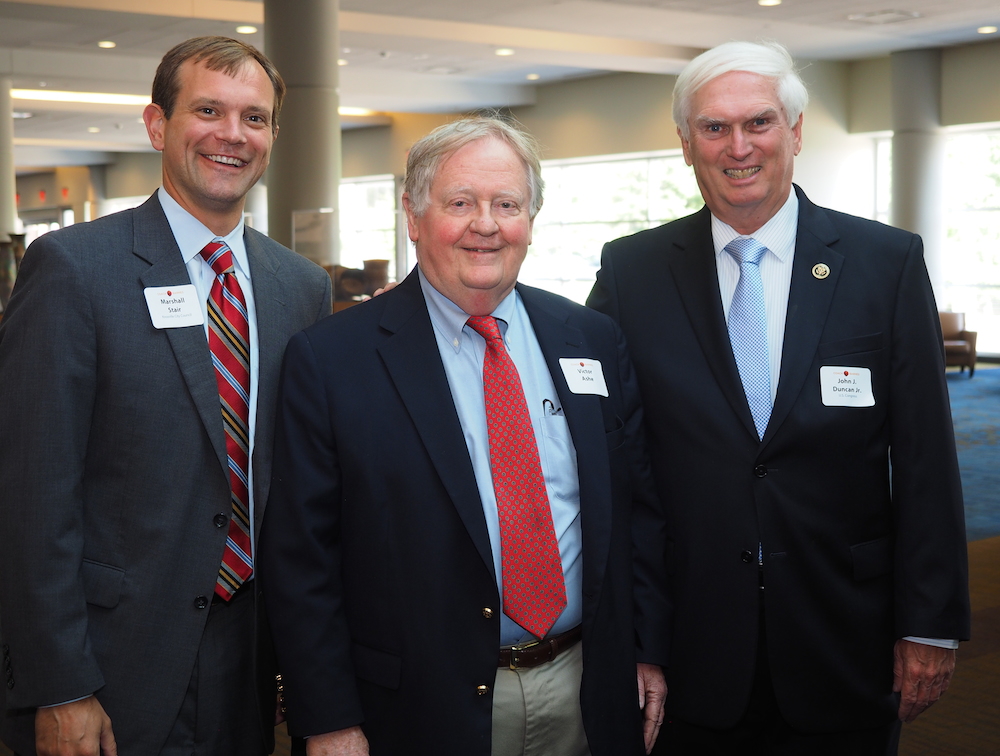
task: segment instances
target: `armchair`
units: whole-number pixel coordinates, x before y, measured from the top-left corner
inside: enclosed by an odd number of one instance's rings
[[[946,312],[939,312],[941,326],[944,343],[946,366],[960,366],[962,373],[967,365],[970,371],[969,378],[974,374],[976,359],[976,346],[977,332],[965,330],[964,313]]]

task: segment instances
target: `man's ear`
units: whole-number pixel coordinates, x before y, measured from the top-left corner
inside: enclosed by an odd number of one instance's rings
[[[686,165],[691,166],[693,165],[690,148],[690,143],[684,136],[680,127],[677,127],[677,133],[681,141],[683,153]]]
[[[167,119],[161,107],[154,103],[150,103],[145,108],[143,112],[143,119],[151,145],[158,151],[162,151],[164,147],[164,127]]]
[[[403,192],[402,201],[407,221],[408,236],[411,242],[416,243],[418,239],[419,233],[418,226],[416,220],[417,217],[410,198],[407,192]]]

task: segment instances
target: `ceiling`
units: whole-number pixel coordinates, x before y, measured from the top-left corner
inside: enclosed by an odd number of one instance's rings
[[[760,7],[755,0],[510,0],[500,3],[472,0],[340,0],[341,105],[384,111],[442,112],[532,103],[537,84],[616,71],[674,73],[699,51],[731,39],[775,39],[787,45],[797,58],[844,59],[878,56],[897,50],[1000,39],[1000,35],[977,34],[977,27],[1000,24],[1000,3],[993,0],[787,0],[775,7]],[[206,34],[234,35],[237,24],[253,24],[259,31],[241,38],[263,47],[263,2],[258,0],[27,0],[0,3],[0,76],[11,76],[13,88],[83,91],[147,95],[157,63],[167,48],[189,37]],[[83,105],[14,99],[14,111],[32,116],[15,120],[15,160],[20,171],[46,166],[105,162],[109,153],[150,149],[139,118],[143,105]],[[97,48],[103,39],[117,43],[113,50]],[[514,55],[496,56],[499,47],[513,48]]]

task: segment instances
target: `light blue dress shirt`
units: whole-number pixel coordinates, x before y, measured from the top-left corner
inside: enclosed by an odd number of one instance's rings
[[[575,448],[550,373],[519,295],[513,290],[491,314],[497,319],[507,349],[519,374],[534,431],[563,568],[568,604],[548,634],[553,635],[575,628],[582,620],[582,543],[579,486]],[[418,269],[418,275],[453,398],[473,466],[487,525],[499,591],[502,599],[502,575],[499,519],[489,458],[489,444],[482,375],[487,342],[465,323],[469,316],[432,286]],[[503,613],[501,617],[500,645],[509,645],[530,640],[534,637]]]

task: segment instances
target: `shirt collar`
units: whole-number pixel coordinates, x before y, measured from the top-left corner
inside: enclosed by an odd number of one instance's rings
[[[720,257],[724,252],[726,245],[736,238],[753,238],[765,246],[783,262],[789,259],[794,251],[794,243],[797,229],[798,209],[798,199],[795,190],[791,189],[787,200],[778,211],[760,228],[752,234],[747,235],[741,234],[712,214],[711,223],[713,240],[716,257]]]
[[[217,236],[187,211],[161,186],[158,190],[157,196],[182,256],[184,263],[188,264],[211,241],[220,239],[226,243],[232,251],[236,267],[249,279],[250,271],[244,240],[244,222],[242,218],[235,228],[224,237]]]
[[[463,329],[470,316],[430,284],[418,264],[417,269],[419,281],[433,326],[452,346],[457,354],[461,350]],[[508,324],[512,322],[516,310],[517,294],[516,289],[510,292],[499,304],[491,314],[498,322],[501,333],[506,340]]]

